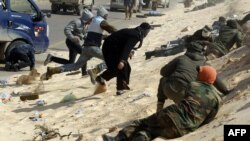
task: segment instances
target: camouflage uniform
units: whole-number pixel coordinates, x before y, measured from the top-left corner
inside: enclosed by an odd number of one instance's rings
[[[158,96],[158,104],[161,104],[158,109],[160,110],[164,103],[167,98],[168,100],[168,98],[172,100],[176,103],[180,102],[184,97],[185,93],[185,91],[189,83],[196,80],[198,72],[196,70],[196,66],[198,66],[204,64],[205,60],[205,59],[202,53],[203,48],[202,44],[201,46],[198,42],[193,42],[188,46],[186,54],[185,55],[177,57],[166,65],[161,69],[161,73],[162,77],[159,84],[157,98]]]
[[[137,136],[144,135],[144,141],[149,141],[155,138],[159,137],[163,137],[169,139],[179,137],[184,135],[197,129],[201,126],[211,121],[216,115],[219,109],[220,100],[221,100],[215,88],[211,85],[206,83],[200,82],[191,82],[188,89],[186,93],[186,97],[178,104],[174,104],[167,107],[161,111],[146,118],[135,121],[133,124],[125,128],[119,132],[120,136],[122,133],[128,139],[125,141],[130,141]]]
[[[211,43],[206,51],[205,55],[208,56],[209,54],[213,54],[217,57],[220,57],[228,53],[236,42],[237,48],[241,46],[242,40],[242,34],[238,29],[234,29],[228,26],[223,26],[220,31],[219,34],[219,35],[215,40],[215,42]]]

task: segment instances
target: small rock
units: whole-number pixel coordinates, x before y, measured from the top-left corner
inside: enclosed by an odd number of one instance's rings
[[[235,92],[237,93],[235,94],[240,94],[242,92],[239,90]]]
[[[184,28],[180,31],[182,32],[186,32],[191,30],[191,28],[192,27],[188,26]]]
[[[109,133],[116,131],[118,128],[116,127],[113,127],[109,128]]]

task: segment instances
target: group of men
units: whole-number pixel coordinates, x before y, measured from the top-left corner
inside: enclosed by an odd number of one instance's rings
[[[212,26],[206,25],[201,29],[197,30],[193,35],[188,35],[176,41],[175,40],[176,44],[169,47],[169,46],[158,49],[151,51],[145,52],[146,60],[151,58],[152,56],[159,57],[174,55],[179,53],[185,51],[186,47],[186,45],[193,41],[200,40],[207,44],[207,46],[204,50],[204,54],[208,59],[212,59],[224,56],[232,50],[235,43],[237,48],[242,46],[243,35],[239,22],[236,20],[231,20],[233,19],[226,20],[226,18],[220,16],[219,21],[214,22]]]
[[[135,120],[132,124],[122,129],[117,136],[113,137],[103,134],[103,141],[150,141],[158,137],[163,137],[169,139],[182,136],[197,129],[201,126],[210,122],[216,115],[219,109],[220,103],[220,97],[221,93],[225,95],[231,92],[217,75],[216,71],[213,67],[205,65],[205,56],[212,53],[219,57],[228,53],[235,41],[240,47],[242,38],[234,20],[228,20],[226,24],[219,28],[219,35],[214,39],[210,38],[211,27],[207,26],[199,30],[192,36],[186,37],[184,47],[186,50],[185,54],[176,58],[163,66],[160,72],[161,77],[158,88],[156,111],[153,115],[139,120]],[[106,82],[115,77],[117,78],[116,85],[117,95],[123,95],[125,91],[130,89],[128,85],[129,84],[131,69],[128,59],[132,57],[134,52],[142,46],[144,38],[147,36],[151,29],[151,25],[145,22],[134,28],[126,28],[118,30],[107,22],[108,12],[105,8],[101,7],[97,11],[96,17],[89,11],[85,9],[80,18],[72,21],[65,27],[66,43],[69,50],[69,60],[61,58],[49,54],[45,60],[44,65],[48,65],[52,61],[63,65],[59,67],[47,67],[46,80],[51,79],[54,74],[58,74],[64,72],[77,70],[81,68],[83,77],[87,74],[87,61],[94,57],[101,59],[104,63],[99,64],[97,68],[90,70],[89,74],[94,72],[97,76],[93,78],[98,86],[95,93],[101,93],[106,91]],[[174,104],[164,107],[166,99],[174,100]],[[34,55],[32,61],[28,66],[32,69],[34,66]],[[111,34],[108,36],[103,34],[104,30]],[[21,63],[17,61],[19,67],[16,67],[20,70]],[[75,63],[77,54],[81,55]],[[16,68],[14,66],[8,67],[5,68]],[[84,40],[83,46],[80,42]]]

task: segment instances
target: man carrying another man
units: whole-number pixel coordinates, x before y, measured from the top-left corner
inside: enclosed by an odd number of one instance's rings
[[[117,30],[106,21],[108,15],[108,11],[103,7],[100,7],[97,11],[97,16],[93,18],[88,28],[87,35],[87,36],[84,43],[84,48],[83,48],[80,56],[76,63],[67,64],[59,67],[53,67],[55,68],[49,67],[47,68],[46,79],[49,79],[55,74],[70,71],[78,70],[81,67],[87,63],[87,61],[93,57],[95,57],[103,60],[103,56],[102,53],[101,48],[100,48],[103,37],[103,34],[104,30],[110,33],[112,33],[116,31]]]

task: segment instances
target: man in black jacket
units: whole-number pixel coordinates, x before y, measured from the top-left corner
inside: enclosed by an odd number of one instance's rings
[[[106,70],[98,76],[96,78],[97,83],[101,87],[97,87],[95,94],[97,94],[105,91],[106,89],[105,81],[109,81],[111,79],[115,77],[117,77],[117,93],[115,94],[119,95],[123,94],[125,89],[126,90],[130,88],[128,86],[129,82],[130,74],[131,69],[128,60],[132,50],[135,50],[141,47],[143,40],[147,35],[152,27],[149,24],[144,22],[139,26],[135,28],[129,29],[125,28],[111,34],[105,41],[103,45],[102,50],[105,62],[107,66],[107,70]],[[139,41],[140,43],[139,47],[135,48],[135,46]],[[105,89],[100,89],[100,88],[104,88]]]
[[[30,67],[30,71],[31,70],[34,68],[35,64],[35,52],[34,47],[33,47],[29,44],[21,44],[19,45],[18,45],[11,50],[9,55],[6,58],[5,70],[8,71],[19,71],[19,70],[28,66]]]

